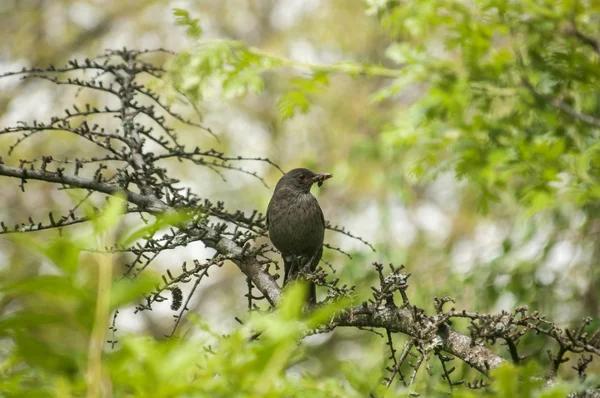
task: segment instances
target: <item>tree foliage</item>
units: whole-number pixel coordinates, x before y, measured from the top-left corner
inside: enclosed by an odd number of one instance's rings
[[[393,40],[385,52],[394,67],[348,62],[321,65],[299,62],[270,54],[234,41],[201,42],[190,51],[182,54],[170,69],[176,84],[196,99],[205,89],[202,83],[212,79],[218,79],[227,95],[261,91],[266,72],[276,69],[294,68],[300,71],[299,76],[290,80],[291,89],[282,93],[278,105],[282,119],[292,117],[296,110],[306,112],[310,103],[308,97],[326,83],[328,75],[340,73],[356,77],[388,78],[387,86],[372,94],[375,101],[383,101],[401,96],[409,89],[421,91],[419,98],[397,113],[397,117],[381,133],[381,140],[399,152],[404,147],[418,147],[419,156],[411,164],[415,176],[420,177],[448,169],[476,184],[481,193],[481,204],[485,209],[489,200],[497,201],[508,192],[533,212],[556,207],[565,202],[593,210],[598,200],[598,130],[600,123],[597,98],[599,45],[596,39],[599,10],[594,3],[575,1],[536,2],[477,1],[470,5],[462,1],[412,3],[391,1],[371,2],[370,8]]]

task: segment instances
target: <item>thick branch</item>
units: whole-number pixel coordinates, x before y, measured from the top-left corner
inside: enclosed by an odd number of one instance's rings
[[[239,247],[236,243],[229,239],[219,235],[214,229],[207,227],[202,229],[196,228],[188,230],[189,234],[202,236],[202,240],[206,246],[214,249],[218,252],[234,259],[233,261],[245,275],[249,277],[257,288],[262,292],[270,303],[274,305],[281,299],[281,289],[273,277],[267,272],[263,268],[253,257],[246,254],[243,248]]]
[[[24,180],[31,179],[63,184],[73,187],[93,190],[99,192],[111,195],[116,195],[120,193],[126,195],[128,201],[135,204],[151,213],[162,212],[169,210],[169,208],[164,202],[152,197],[125,190],[116,185],[100,181],[97,181],[79,176],[67,175],[60,173],[34,169],[29,169],[12,167],[0,164],[0,175],[17,178]]]
[[[423,328],[422,324],[415,321],[412,312],[407,309],[370,305],[366,306],[362,305],[352,308],[332,322],[333,326],[360,327],[375,327],[384,328],[394,332],[399,332],[414,337],[418,337],[418,330]],[[432,349],[437,346],[461,359],[477,370],[488,375],[490,370],[499,367],[504,361],[501,357],[484,347],[473,343],[471,338],[460,333],[446,326],[441,326],[430,341]]]

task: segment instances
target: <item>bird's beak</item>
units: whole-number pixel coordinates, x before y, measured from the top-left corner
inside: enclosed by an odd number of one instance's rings
[[[333,177],[333,175],[329,173],[317,173],[317,174],[314,178],[314,182],[317,182],[319,187],[321,187],[324,181],[328,179]]]

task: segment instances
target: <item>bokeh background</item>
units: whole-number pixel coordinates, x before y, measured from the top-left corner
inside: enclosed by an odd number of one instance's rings
[[[198,105],[204,123],[218,135],[219,141],[202,131],[177,125],[183,142],[205,149],[214,148],[234,156],[267,157],[287,170],[300,166],[335,174],[321,189],[313,188],[327,219],[374,243],[377,253],[353,239],[328,231],[326,241],[352,254],[352,260],[329,249],[324,257],[333,263],[343,281],[357,285],[359,299],[370,295],[369,286],[376,279],[371,262],[405,264],[411,274],[409,294],[414,302],[432,311],[433,297],[453,296],[457,308],[478,311],[499,311],[527,305],[565,326],[585,316],[600,317],[598,259],[600,252],[600,223],[592,220],[574,204],[567,204],[558,211],[531,213],[515,200],[500,200],[483,213],[476,187],[458,179],[451,170],[431,176],[413,173],[413,160],[424,155],[419,148],[398,146],[384,129],[425,90],[417,84],[384,101],[373,102],[373,93],[389,84],[389,79],[334,75],[307,112],[282,121],[277,109],[277,98],[290,85],[285,72],[266,74],[264,92],[237,97],[223,96],[218,89],[206,93]],[[174,22],[172,8],[184,8],[200,21],[204,40],[227,38],[242,41],[265,52],[312,64],[330,64],[341,60],[395,66],[384,54],[392,40],[375,16],[369,15],[364,2],[356,0],[199,0],[195,1],[109,0],[3,0],[0,5],[0,73],[27,67],[64,64],[70,58],[94,57],[108,48],[164,48],[177,52],[195,45]],[[263,176],[270,187],[264,187],[259,180],[233,171],[226,173],[226,182],[206,168],[175,163],[168,167],[200,196],[225,201],[227,208],[264,211],[280,172],[264,163],[248,161],[242,166]],[[48,119],[69,104],[76,91],[13,77],[0,79],[0,126],[13,125],[17,120]],[[245,279],[233,264],[214,272],[192,299],[192,310],[224,333],[238,326],[233,317],[245,313]],[[384,349],[383,340],[367,332],[341,330],[307,340],[315,348],[308,367],[314,371],[332,372],[327,358],[351,360],[366,368],[378,362]],[[27,221],[27,216],[43,216],[51,209],[67,208],[71,203],[69,196],[49,185],[31,182],[26,197],[19,191],[18,182],[0,177],[0,218],[8,225]],[[0,147],[7,163],[18,164],[19,157],[35,157],[51,151],[56,159],[92,150],[70,136],[48,133],[29,140],[7,158],[5,151],[14,141],[14,137],[0,136]],[[0,238],[0,270],[3,278],[17,279],[48,271],[42,259]],[[132,331],[161,337],[172,328],[172,313],[167,302],[154,311],[133,315],[131,309],[122,311],[118,323],[123,334]],[[211,256],[199,243],[158,259],[154,268],[178,267],[182,262]],[[105,105],[105,99],[86,93],[79,93],[81,101]],[[198,117],[186,104],[174,105],[192,118]],[[544,353],[543,343],[530,346],[531,354]],[[169,55],[153,55],[155,62],[168,62]],[[42,232],[37,234],[50,240],[55,232]],[[0,300],[0,312],[8,311],[7,303]],[[157,85],[168,96],[170,88]]]

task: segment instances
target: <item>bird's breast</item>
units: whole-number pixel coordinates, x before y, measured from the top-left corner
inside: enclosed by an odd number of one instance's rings
[[[324,235],[324,228],[322,212],[316,199],[311,193],[292,196],[280,197],[274,196],[269,206],[268,214],[269,222],[269,235],[274,246],[285,255],[291,254],[298,255],[302,254],[313,253],[320,248],[323,243]]]

